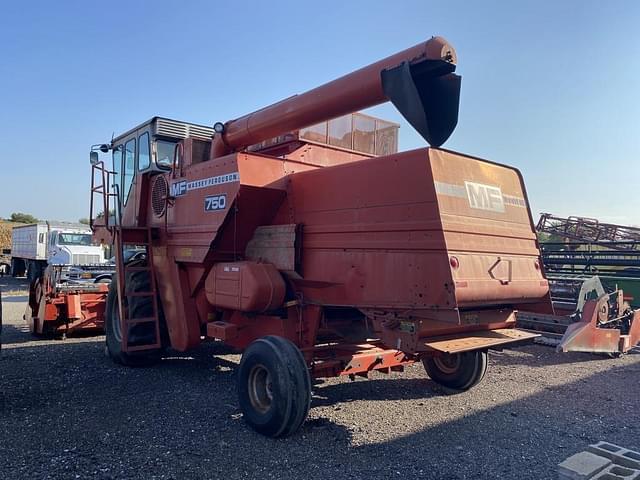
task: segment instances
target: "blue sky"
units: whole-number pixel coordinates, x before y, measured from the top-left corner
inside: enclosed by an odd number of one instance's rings
[[[255,1],[58,1],[1,2],[0,18],[0,218],[18,210],[48,219],[73,220],[88,216],[89,145],[102,142],[156,114],[205,124],[232,119],[295,93],[299,93],[435,35],[442,35],[456,47],[459,61],[458,71],[463,77],[459,125],[445,147],[518,167],[524,175],[535,219],[542,210],[561,215],[583,215],[619,223],[640,224],[640,194],[637,187],[640,171],[640,1],[532,1],[528,2],[332,1],[315,2]],[[400,149],[423,147],[424,142],[389,104],[372,109],[370,113],[400,122]]]

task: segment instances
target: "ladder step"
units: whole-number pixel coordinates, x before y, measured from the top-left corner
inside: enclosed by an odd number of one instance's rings
[[[133,346],[128,346],[127,348],[127,352],[132,352],[148,350],[152,350],[160,348],[161,346],[160,342],[156,342],[152,344],[148,344]]]
[[[129,319],[125,320],[126,327],[127,326],[128,326],[146,323],[154,323],[154,324],[158,321],[157,317],[142,317],[138,318]]]
[[[146,227],[123,227],[117,224],[112,227],[116,245],[119,249],[118,262],[118,268],[121,273],[119,277],[124,280],[123,285],[119,287],[119,299],[126,303],[120,307],[124,309],[122,325],[124,330],[121,343],[123,352],[133,352],[159,349],[162,344],[160,337],[159,318],[159,307],[154,271],[152,264],[152,236],[151,229]],[[149,317],[129,318],[126,297],[141,297],[151,298],[152,311],[146,313]],[[124,247],[128,244],[146,247],[146,265],[134,264],[130,266],[124,264]],[[134,272],[148,272],[150,283],[148,291],[127,291],[126,279],[128,274]],[[149,331],[149,325],[153,325],[153,338]],[[133,328],[138,325],[144,325],[144,328]],[[142,334],[139,330],[143,330]]]
[[[147,266],[138,266],[130,267],[125,265],[124,269],[125,269],[126,272],[136,272],[151,271],[151,267]]]
[[[136,292],[125,292],[124,296],[131,297],[151,297],[156,295],[155,289],[154,291]]]

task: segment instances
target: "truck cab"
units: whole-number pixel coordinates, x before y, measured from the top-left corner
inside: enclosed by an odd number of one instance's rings
[[[105,263],[105,259],[103,249],[99,246],[93,244],[91,232],[85,230],[69,229],[62,230],[51,230],[49,233],[49,241],[47,245],[47,260],[49,264],[58,265],[95,265]]]

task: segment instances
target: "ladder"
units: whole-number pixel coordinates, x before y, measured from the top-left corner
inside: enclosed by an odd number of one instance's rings
[[[146,227],[123,228],[119,224],[114,230],[114,238],[116,250],[116,267],[118,279],[117,285],[118,303],[120,323],[122,333],[121,338],[122,351],[126,353],[157,349],[161,347],[159,316],[159,307],[157,294],[155,273],[153,267],[151,229]],[[127,243],[145,247],[146,253],[146,265],[124,263],[124,247]],[[131,283],[127,281],[137,273],[147,273],[149,281],[145,290],[133,290]],[[150,298],[151,312],[143,311],[143,317],[131,305],[143,298]]]
[[[161,341],[159,319],[159,307],[157,295],[155,273],[153,268],[151,228],[145,227],[122,227],[122,206],[117,183],[114,182],[116,173],[107,170],[103,161],[92,166],[92,175],[90,221],[91,228],[105,228],[110,233],[115,250],[117,283],[117,297],[120,326],[122,352],[127,353],[157,349],[161,347]],[[127,264],[124,260],[125,245],[144,246],[146,251],[146,265]],[[133,291],[127,280],[140,271],[149,275],[148,289]],[[142,316],[130,308],[132,303],[144,297],[150,298],[151,312]],[[103,213],[103,222],[94,222],[94,197],[97,193],[102,197]],[[110,210],[112,203],[114,208]]]

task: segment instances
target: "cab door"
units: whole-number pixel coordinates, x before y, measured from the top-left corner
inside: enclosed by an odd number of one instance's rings
[[[124,140],[122,147],[120,203],[122,208],[122,225],[126,227],[129,226],[135,226],[136,222],[136,214],[135,210],[136,202],[136,190],[135,185],[137,178],[137,136],[134,134]]]

